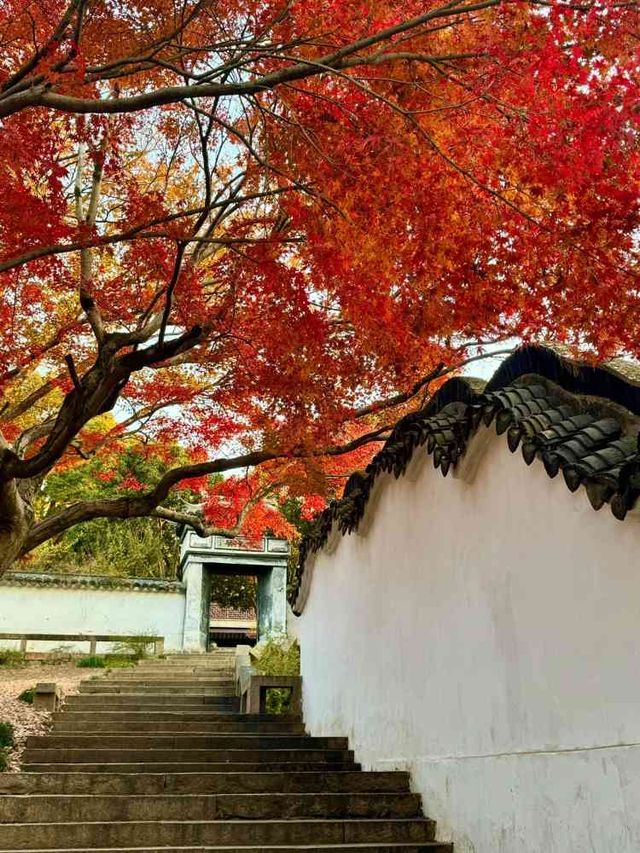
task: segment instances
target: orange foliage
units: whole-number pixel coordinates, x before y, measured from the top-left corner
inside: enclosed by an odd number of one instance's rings
[[[83,2],[4,0],[0,13],[0,389],[5,398],[0,424],[7,442],[17,441],[24,430],[57,417],[62,395],[75,393],[64,355],[71,355],[82,380],[105,354],[88,310],[79,308],[80,246],[90,246],[91,275],[83,284],[98,308],[106,336],[145,331],[153,315],[164,314],[167,338],[193,333],[197,341],[174,358],[152,358],[123,381],[115,420],[94,425],[79,416],[77,442],[93,456],[115,441],[183,442],[200,460],[262,447],[290,458],[270,463],[262,474],[226,479],[207,499],[207,520],[232,528],[248,501],[244,532],[291,532],[277,510],[285,495],[301,498],[305,515],[338,490],[348,470],[367,464],[371,444],[341,458],[318,455],[318,448],[343,444],[382,427],[403,409],[358,417],[358,407],[405,391],[441,362],[454,367],[465,360],[470,343],[551,336],[599,356],[640,352],[637,251],[639,182],[637,6],[606,0],[580,5],[553,0],[545,5],[517,0],[442,7],[434,0],[275,0]],[[421,14],[424,22],[375,40],[321,70],[317,60]],[[124,345],[120,354],[140,353],[157,342],[158,325],[138,343]],[[51,386],[34,407],[19,407],[42,381]],[[286,489],[250,504],[265,483]],[[25,455],[38,453],[46,437],[26,443]],[[297,78],[273,78],[303,61]],[[90,217],[92,191],[97,192],[96,217]]]

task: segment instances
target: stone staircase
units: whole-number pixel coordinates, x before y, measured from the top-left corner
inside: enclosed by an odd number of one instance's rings
[[[226,851],[230,853],[284,853],[289,850],[388,853],[451,853],[451,845],[434,842],[435,823],[422,816],[420,798],[410,792],[408,774],[401,772],[362,772],[344,738],[307,736],[300,718],[240,714],[233,681],[233,652],[220,649],[206,655],[170,655],[166,659],[145,661],[132,670],[117,670],[82,683],[79,695],[69,697],[62,712],[55,715],[50,735],[29,738],[20,774],[0,774],[0,851],[125,851],[147,853],[174,851]]]

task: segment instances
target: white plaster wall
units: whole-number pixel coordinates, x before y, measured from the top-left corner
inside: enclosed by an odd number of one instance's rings
[[[95,590],[0,586],[0,633],[30,633],[152,635],[165,636],[165,649],[178,650],[182,648],[184,613],[184,592],[143,592],[131,590]],[[62,644],[54,642],[41,642],[29,641],[28,651],[44,651]],[[88,651],[87,643],[69,645],[78,651]],[[17,647],[18,644],[0,640],[0,645]],[[110,648],[110,644],[98,644],[98,651]]]
[[[572,496],[560,476],[551,482],[539,461],[528,469],[519,454],[510,455],[504,439],[485,433],[474,438],[465,476],[443,478],[419,450],[406,477],[380,481],[359,534],[339,539],[333,553],[322,552],[316,559],[306,609],[291,628],[301,641],[305,720],[314,735],[349,735],[358,759],[369,769],[410,769],[414,789],[422,794],[426,813],[438,821],[440,839],[454,841],[459,853],[639,853],[640,835],[640,525],[633,517],[618,523],[606,509],[595,514],[582,490]]]

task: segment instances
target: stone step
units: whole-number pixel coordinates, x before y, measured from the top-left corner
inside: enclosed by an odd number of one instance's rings
[[[92,853],[337,853],[395,853],[453,853],[453,847],[450,843],[432,842],[424,842],[419,844],[389,843],[382,845],[374,843],[369,843],[353,845],[322,845],[250,847],[244,846],[218,846],[176,847],[92,848]],[[69,853],[69,848],[47,848],[46,853]],[[45,853],[42,848],[32,853]],[[5,853],[18,853],[17,849]]]
[[[190,762],[205,762],[226,763],[249,762],[254,763],[269,762],[273,763],[286,762],[353,763],[353,752],[346,750],[315,749],[192,749],[175,747],[166,749],[156,748],[143,749],[85,748],[27,748],[22,756],[24,764],[87,763],[107,764],[112,763],[138,763],[171,762],[175,763]]]
[[[49,850],[59,848],[67,850],[90,850],[98,848],[149,847],[214,846],[291,846],[336,845],[369,843],[382,844],[389,842],[420,844],[434,839],[434,822],[427,819],[412,818],[407,819],[335,820],[311,819],[302,820],[168,821],[29,823],[4,825],[0,837],[0,850]]]
[[[114,701],[112,697],[105,697],[104,714],[133,714],[139,716],[147,714],[153,715],[164,714],[199,714],[198,719],[202,719],[206,716],[223,717],[228,715],[231,720],[239,713],[239,701],[231,702],[203,702],[199,700],[194,701],[190,699],[165,702],[148,702],[124,701],[118,698]],[[86,704],[79,704],[72,706],[73,710],[79,713],[95,713],[100,706],[96,701]]]
[[[82,683],[79,694],[69,697],[48,735],[28,738],[21,773],[0,775],[0,851],[101,851],[107,853],[167,853],[185,851],[244,853],[323,851],[389,853],[452,852],[451,845],[434,843],[435,824],[422,816],[420,798],[411,792],[407,772],[362,772],[345,738],[309,737],[299,716],[240,715],[233,677],[234,654],[227,652],[144,661],[136,669],[110,672]]]
[[[140,663],[134,667],[122,669],[123,674],[130,672],[153,672],[172,673],[177,671],[210,673],[223,672],[233,673],[235,669],[235,661],[225,662],[175,662],[163,661],[156,663],[152,662],[146,663]]]
[[[224,731],[236,726],[249,730],[264,726],[283,728],[303,725],[300,716],[288,715],[253,715],[230,713],[221,714],[203,709],[185,710],[138,711],[120,710],[101,711],[97,710],[75,710],[67,709],[63,712],[57,712],[52,715],[54,724],[68,724],[85,723],[91,726],[101,723],[118,722],[145,723],[167,722],[172,725],[190,722],[201,722],[221,725]]]
[[[129,675],[124,675],[119,671],[109,673],[99,678],[100,683],[126,683],[177,684],[199,684],[234,685],[235,681],[232,675],[218,675],[206,674],[194,675],[187,673],[168,674],[142,673],[133,673]]]
[[[409,793],[409,774],[401,771],[375,772],[347,771],[293,772],[283,773],[265,772],[245,773],[241,772],[199,773],[195,772],[125,774],[119,773],[89,774],[82,772],[54,773],[0,773],[0,794],[113,794],[228,793],[311,793],[315,792],[356,793],[376,792],[397,793]]]
[[[134,667],[123,668],[119,671],[123,673],[148,672],[154,672],[170,674],[177,672],[202,673],[233,673],[235,670],[235,661],[223,662],[211,662],[194,661],[190,662],[171,662],[149,663],[141,663]]]
[[[234,691],[232,686],[204,684],[200,685],[187,682],[183,683],[154,684],[131,682],[109,682],[105,680],[81,682],[79,686],[79,694],[98,693],[103,695],[112,694],[159,694],[168,695],[177,694],[181,696],[200,695],[234,697]]]
[[[316,793],[195,794],[191,793],[173,793],[169,795],[105,794],[99,796],[76,794],[71,795],[53,794],[7,795],[0,797],[0,825],[15,822],[28,823],[57,823],[105,821],[199,821],[297,819],[320,818],[328,819],[411,818],[420,816],[420,797],[411,793]]]
[[[65,702],[64,708],[79,709],[100,708],[106,710],[112,708],[132,706],[137,707],[155,707],[166,706],[177,709],[184,708],[202,707],[239,709],[239,699],[235,697],[224,697],[195,695],[186,697],[178,695],[155,694],[139,695],[129,693],[108,695],[80,694],[68,696]]]
[[[182,667],[169,667],[162,669],[141,669],[137,668],[129,670],[109,670],[103,675],[118,676],[124,679],[147,678],[204,678],[228,680],[233,680],[235,677],[235,670],[231,669],[205,668],[197,668],[189,669]]]
[[[127,682],[117,682],[106,679],[91,683],[91,689],[87,689],[88,685],[80,690],[80,695],[99,693],[104,695],[116,692],[128,694],[143,695],[150,693],[169,695],[200,695],[208,692],[216,696],[236,698],[236,690],[235,683],[223,684],[209,681],[175,682],[171,681],[159,682],[140,682],[131,680]]]
[[[177,666],[155,667],[138,667],[126,669],[109,669],[110,674],[118,674],[124,677],[150,676],[154,677],[158,676],[165,677],[201,677],[224,678],[235,678],[235,667],[213,667],[199,666],[189,667]]]
[[[235,654],[231,656],[207,656],[191,655],[180,657],[178,656],[170,658],[161,659],[150,659],[139,663],[140,666],[160,666],[168,668],[175,666],[211,668],[224,668],[233,669],[235,666],[236,657]]]
[[[188,773],[241,773],[245,774],[260,773],[291,774],[310,772],[354,772],[362,770],[360,764],[346,760],[334,761],[307,760],[277,761],[265,760],[257,762],[251,761],[218,762],[204,761],[185,761],[177,762],[171,760],[146,762],[142,761],[101,763],[97,762],[51,763],[23,762],[22,769],[25,773],[58,774],[124,774],[171,773],[181,772]]]
[[[191,652],[185,651],[175,651],[166,653],[162,658],[158,658],[166,661],[175,660],[188,660],[203,659],[208,660],[228,658],[235,659],[236,653],[235,647],[230,647],[226,648],[220,647],[215,647],[207,651],[195,651]]]
[[[145,669],[169,671],[177,670],[184,669],[182,670],[223,671],[231,672],[235,670],[236,662],[234,657],[233,659],[217,660],[211,660],[197,659],[193,660],[151,661],[139,663],[136,669]]]
[[[184,720],[180,719],[166,720],[149,718],[121,720],[105,719],[100,715],[99,720],[74,720],[67,718],[54,721],[52,731],[55,736],[87,733],[92,734],[116,735],[126,733],[154,734],[168,736],[174,734],[221,734],[238,735],[254,733],[259,734],[279,734],[304,735],[305,731],[302,723],[287,722],[285,723],[273,722],[253,723],[210,721],[206,717],[200,720]]]
[[[98,695],[93,691],[72,694],[66,697],[64,708],[76,705],[86,705],[95,704],[102,708],[104,702],[126,700],[149,704],[158,698],[162,702],[174,702],[186,701],[194,703],[215,704],[232,704],[240,700],[234,695],[214,695],[206,697],[201,693],[189,695],[168,691],[162,687],[158,687],[155,692],[150,693],[146,692],[141,693],[135,692],[132,685],[127,685],[127,689],[117,693],[103,693]]]
[[[113,735],[61,734],[28,737],[26,741],[27,750],[86,750],[105,749],[112,751],[120,751],[132,749],[138,752],[145,749],[165,751],[174,749],[183,750],[262,750],[268,752],[275,750],[327,750],[336,751],[349,749],[347,738],[327,737],[312,737],[304,733],[299,735],[247,733],[238,735],[222,734],[204,734],[200,735],[171,733],[167,735],[138,733],[130,735],[117,734]]]
[[[209,655],[204,657],[195,655],[167,658],[147,657],[138,661],[137,665],[141,667],[152,666],[168,668],[175,665],[189,667],[197,666],[206,667],[226,666],[231,667],[235,666],[236,654],[223,656]]]

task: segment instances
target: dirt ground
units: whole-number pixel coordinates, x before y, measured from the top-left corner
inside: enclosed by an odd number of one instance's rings
[[[16,699],[23,691],[34,686],[38,682],[55,682],[61,687],[65,695],[77,692],[78,683],[96,673],[92,670],[80,669],[72,663],[50,663],[38,661],[32,661],[20,667],[0,667],[0,722],[9,722],[14,726],[15,746],[9,753],[9,765],[8,772],[17,772],[27,736],[45,733],[50,726],[50,717],[48,713],[35,711],[32,706]]]

